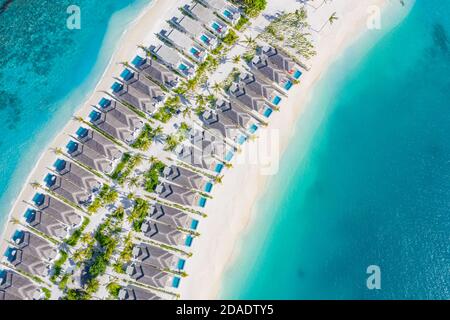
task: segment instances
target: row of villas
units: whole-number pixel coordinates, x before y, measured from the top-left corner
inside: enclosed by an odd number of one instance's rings
[[[240,14],[237,8],[223,0],[201,0],[181,6],[182,14],[172,17],[158,34],[161,43],[149,46],[143,54],[138,54],[114,82],[110,90],[98,101],[83,124],[68,134],[67,141],[42,179],[42,189],[29,199],[25,199],[19,208],[22,212],[19,227],[8,235],[0,272],[0,299],[41,299],[44,295],[41,287],[31,280],[30,274],[47,280],[54,271],[52,265],[60,256],[61,243],[82,225],[88,207],[98,196],[107,176],[111,174],[147,123],[139,113],[150,115],[165,102],[168,90],[176,89],[182,78],[191,78],[195,73],[196,65],[205,59],[209,51],[217,47],[229,27],[238,21]],[[208,199],[203,195],[212,191],[213,182],[207,173],[219,175],[241,145],[264,123],[302,74],[301,70],[293,60],[276,48],[265,46],[260,48],[248,66],[252,72],[241,73],[224,96],[216,100],[214,108],[206,110],[199,116],[200,128],[192,128],[186,141],[173,150],[177,163],[165,165],[160,174],[160,181],[153,192],[157,200],[152,200],[148,216],[141,225],[139,241],[134,242],[132,261],[126,266],[125,274],[130,282],[120,289],[119,298],[124,300],[147,299],[160,299],[157,289],[178,288],[181,278],[168,270],[182,272],[186,260],[167,247],[182,249],[190,247],[194,238],[188,231],[195,231],[199,222],[185,208],[202,209]],[[68,269],[75,269],[75,263],[69,258]]]
[[[109,139],[88,126],[81,126],[69,136],[64,150],[67,157],[58,157],[43,179],[44,188],[47,192],[37,192],[32,199],[25,200],[26,208],[22,216],[23,227],[19,227],[10,235],[3,261],[7,268],[1,271],[1,290],[3,299],[34,299],[43,297],[42,290],[24,275],[36,275],[43,278],[49,277],[52,271],[52,263],[59,258],[57,246],[51,239],[64,240],[80,227],[83,217],[83,212],[97,195],[103,183],[91,170],[104,174],[110,174],[123,156],[123,151]],[[179,82],[178,74],[189,77],[192,69],[185,66],[193,66],[173,50],[162,45],[155,52],[161,54],[161,62],[137,56],[133,61],[134,68],[125,70],[89,115],[89,123],[108,135],[129,145],[134,141],[144,126],[144,121],[136,115],[136,109],[150,115],[166,99],[161,87],[175,88]],[[166,33],[162,30],[160,35],[199,62],[205,58],[204,48],[213,50],[218,44],[217,36],[224,36],[228,26],[211,14],[204,14],[201,19],[192,19],[186,15],[172,18],[170,25],[179,27]],[[178,286],[179,278],[163,271],[168,269],[183,270],[184,260],[156,246],[140,243],[133,248],[133,262],[126,268],[126,272],[134,281],[155,287]],[[192,237],[181,232],[177,228],[196,229],[198,222],[182,211],[172,207],[155,203],[151,208],[148,219],[142,224],[141,231],[144,236],[158,243],[175,246],[191,246]],[[210,192],[213,184],[197,173],[177,166],[171,166],[164,169],[163,176],[165,180],[155,190],[159,197],[176,204],[203,207],[207,200],[191,189]],[[122,299],[157,299],[158,295],[132,285],[121,290],[118,296]],[[221,8],[228,19],[232,19],[231,12],[238,12],[222,1],[203,2],[209,13],[214,8]],[[197,3],[183,8],[194,17],[202,13]],[[173,72],[176,65],[180,72]]]

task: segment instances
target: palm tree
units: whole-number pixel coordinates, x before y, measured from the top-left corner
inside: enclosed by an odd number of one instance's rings
[[[132,177],[128,179],[128,183],[129,187],[134,189],[135,188],[139,186],[140,182],[140,181],[139,177],[135,176]]]
[[[216,82],[216,83],[213,84],[212,88],[215,93],[219,93],[222,89],[222,88],[221,84]]]
[[[56,155],[62,155],[63,153],[62,149],[59,147],[55,147],[57,148],[53,148],[55,149],[53,150]]]
[[[248,46],[246,47],[253,48],[256,46],[256,40],[250,36],[245,36],[245,39],[242,41]]]
[[[32,182],[31,185],[34,189],[36,189],[40,188],[41,185],[36,181],[34,182]]]
[[[138,165],[142,164],[143,158],[142,154],[136,154],[134,157],[134,161],[136,166],[140,166]]]
[[[93,239],[92,235],[89,233],[84,233],[81,237],[81,239],[80,237],[81,242],[86,244],[90,243]]]
[[[233,63],[238,64],[240,62],[241,58],[241,56],[239,55],[235,55],[232,59]]]
[[[328,22],[331,24],[333,24],[335,20],[338,20],[338,18],[336,14],[336,12],[335,12],[329,17]]]
[[[215,182],[221,184],[222,182],[223,176],[216,176],[214,179]]]
[[[127,199],[129,200],[133,200],[135,196],[136,195],[132,192],[131,192],[127,195]]]

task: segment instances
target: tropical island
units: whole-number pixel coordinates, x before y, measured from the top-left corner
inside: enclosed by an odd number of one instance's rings
[[[191,298],[192,276],[201,261],[192,262],[203,248],[195,246],[200,241],[210,241],[222,222],[217,220],[214,228],[207,225],[207,221],[224,218],[229,201],[223,183],[241,163],[237,160],[247,154],[248,144],[265,143],[259,134],[283,126],[283,119],[294,117],[287,109],[296,108],[289,96],[303,85],[303,80],[316,66],[310,62],[319,52],[317,45],[323,32],[330,33],[340,18],[335,6],[324,1],[210,0],[170,1],[152,3],[135,27],[152,31],[138,43],[127,43],[128,60],[113,60],[96,91],[44,153],[13,207],[1,242],[0,299],[55,299],[78,300],[94,299],[147,300]],[[310,13],[315,13],[315,19],[311,20]]]

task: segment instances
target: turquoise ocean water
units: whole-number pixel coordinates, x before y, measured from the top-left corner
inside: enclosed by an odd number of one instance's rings
[[[222,298],[333,299],[407,299],[450,299],[450,17],[450,1],[418,0],[408,17],[384,37],[361,58],[358,47],[351,48],[331,68],[314,93],[316,98],[298,124],[296,137],[283,157],[279,174],[272,178],[259,205],[255,224],[244,237],[236,263],[227,271],[221,294]],[[366,267],[377,264],[381,269],[381,290],[367,290],[366,285]]]
[[[118,39],[129,23],[133,21],[151,0],[105,0],[101,1],[87,0],[70,1],[66,0],[38,0],[28,1],[18,0],[6,1],[0,0],[0,151],[0,222],[4,222],[13,202],[42,151],[68,121],[73,113],[92,92],[105,69],[118,43]],[[67,7],[74,4],[79,6],[81,11],[81,30],[71,30],[66,27],[66,21],[69,16],[66,12]]]

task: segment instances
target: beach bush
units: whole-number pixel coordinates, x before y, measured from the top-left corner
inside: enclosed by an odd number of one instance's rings
[[[243,7],[245,15],[246,15],[253,18],[257,16],[266,8],[267,4],[267,0],[235,0],[236,3],[241,5]]]
[[[231,46],[236,43],[239,38],[239,37],[234,30],[230,29],[226,36],[222,38],[222,40],[226,45]]]
[[[235,26],[236,30],[241,31],[244,26],[249,22],[249,19],[247,17],[241,16],[239,20],[238,21]]]

